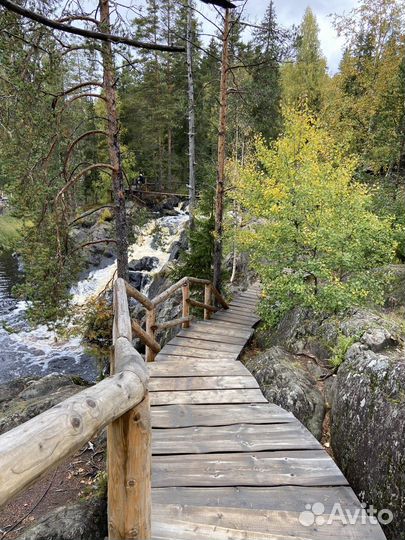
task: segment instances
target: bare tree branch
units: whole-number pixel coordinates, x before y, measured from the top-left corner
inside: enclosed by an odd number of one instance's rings
[[[172,52],[185,52],[185,47],[163,45],[155,43],[147,43],[122,36],[115,35],[102,32],[94,31],[72,26],[50,19],[32,11],[22,7],[9,0],[0,0],[0,5],[6,9],[24,17],[28,18],[50,28],[76,35],[106,42],[119,43],[139,48],[153,50]]]
[[[111,164],[105,163],[97,163],[91,165],[87,167],[81,171],[70,180],[67,184],[63,186],[58,193],[55,198],[55,202],[57,203],[61,196],[73,185],[83,176],[95,169],[108,169],[114,172],[114,168]]]

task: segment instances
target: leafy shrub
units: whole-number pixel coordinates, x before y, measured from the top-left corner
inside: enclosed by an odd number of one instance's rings
[[[337,343],[335,345],[331,350],[332,355],[329,361],[332,366],[337,368],[342,364],[345,359],[348,350],[358,339],[354,336],[347,336],[343,334],[340,334],[337,339]]]
[[[295,306],[309,307],[318,312],[338,312],[350,307],[373,302],[382,303],[388,274],[374,270],[394,260],[396,246],[389,217],[379,217],[371,211],[372,199],[367,187],[352,180],[357,160],[346,156],[344,148],[337,144],[315,118],[306,112],[287,111],[285,115],[285,132],[269,149],[261,139],[257,140],[255,151],[244,168],[240,170],[236,185],[236,198],[244,209],[249,226],[239,233],[239,243],[250,252],[252,264],[260,276],[263,286],[262,316],[270,324],[275,324],[285,312]]]

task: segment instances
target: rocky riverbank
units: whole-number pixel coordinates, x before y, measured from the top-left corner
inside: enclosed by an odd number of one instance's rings
[[[333,456],[360,498],[379,509],[389,509],[393,514],[393,521],[384,527],[389,540],[405,540],[405,349],[404,345],[405,335],[404,313],[405,309],[405,266],[392,267],[397,277],[383,309],[370,309],[354,310],[343,317],[328,317],[316,316],[308,310],[295,309],[286,316],[276,329],[270,332],[261,330],[257,332],[255,347],[260,350],[245,356],[245,363],[257,379],[267,399],[293,412],[324,445]]]

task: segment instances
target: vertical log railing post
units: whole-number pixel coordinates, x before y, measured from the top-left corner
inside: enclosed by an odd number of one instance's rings
[[[189,301],[190,297],[190,285],[188,281],[182,285],[182,317],[184,318],[189,317],[190,313],[190,305]],[[189,328],[191,322],[187,321],[182,324],[182,328]]]
[[[147,540],[151,538],[151,427],[149,398],[147,390],[143,401],[109,425],[107,433],[108,511],[108,540]],[[118,279],[114,288],[114,361],[112,367],[117,373],[132,369],[141,377],[146,388],[148,377],[146,367],[142,358],[132,346],[132,334],[124,279]]]
[[[212,295],[212,286],[211,284],[207,284],[205,285],[204,294],[204,304],[209,305],[211,305]],[[211,314],[210,310],[204,309],[204,320],[208,320],[211,318]]]
[[[149,336],[154,340],[155,339],[156,315],[156,309],[152,309],[147,311],[146,324],[146,331]],[[151,362],[155,360],[156,354],[150,347],[146,346],[146,361]]]

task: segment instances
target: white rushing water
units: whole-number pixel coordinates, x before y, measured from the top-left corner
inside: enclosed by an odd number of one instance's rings
[[[57,337],[55,332],[43,325],[31,330],[25,319],[27,304],[23,302],[13,302],[13,306],[3,312],[0,317],[0,378],[0,382],[13,379],[20,376],[45,374],[50,372],[67,373],[78,373],[89,379],[93,379],[97,374],[96,362],[88,356],[83,349],[80,336],[63,340]],[[176,216],[166,216],[150,220],[137,234],[137,241],[129,247],[129,262],[148,257],[155,257],[159,262],[152,271],[142,273],[152,278],[169,260],[173,245],[178,240],[188,221],[188,214],[178,208]],[[80,307],[103,291],[113,279],[116,271],[116,260],[110,266],[92,271],[85,279],[78,282],[71,290],[73,304]],[[147,292],[151,278],[143,290]],[[10,328],[18,330],[14,332]]]
[[[178,213],[176,216],[166,216],[154,219],[148,222],[139,232],[137,236],[137,241],[128,248],[129,262],[140,259],[144,257],[156,257],[159,261],[158,266],[149,272],[142,272],[152,276],[160,271],[169,259],[173,243],[178,240],[188,220],[188,215],[186,212],[176,209]],[[73,297],[73,304],[78,305],[84,305],[88,300],[102,292],[113,279],[116,271],[116,261],[105,268],[95,270],[90,273],[88,277],[81,281],[70,290]]]

